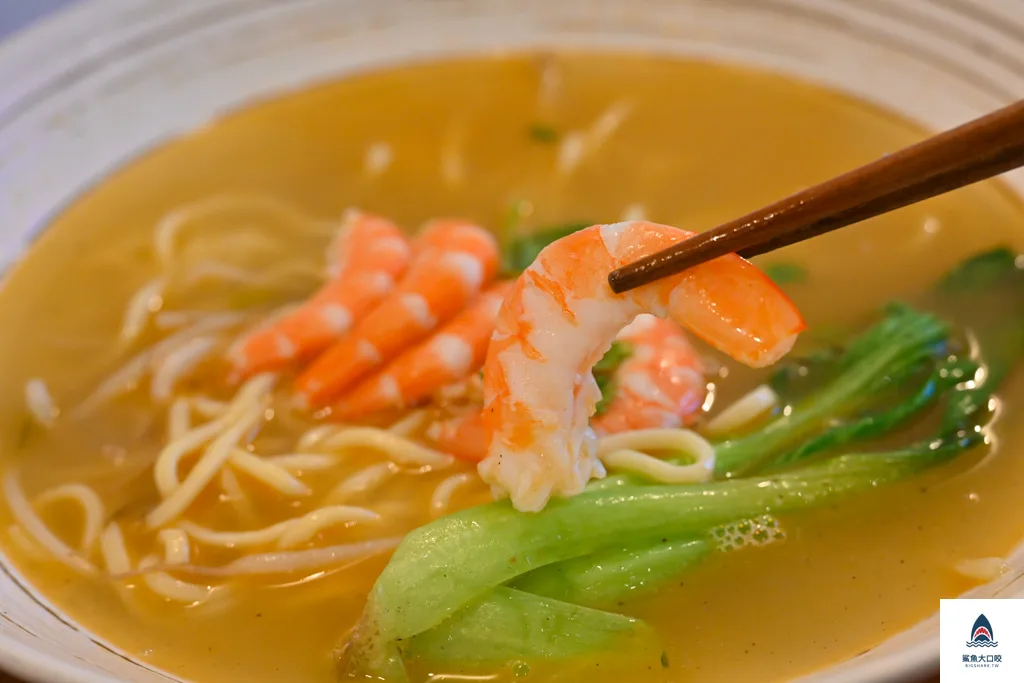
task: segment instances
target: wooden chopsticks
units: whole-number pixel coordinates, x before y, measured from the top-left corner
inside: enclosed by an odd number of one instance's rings
[[[1024,165],[1024,99],[1016,103],[916,144],[684,241],[612,272],[608,282],[615,293],[624,292],[729,253],[736,253],[748,258],[799,242],[1002,173]]]

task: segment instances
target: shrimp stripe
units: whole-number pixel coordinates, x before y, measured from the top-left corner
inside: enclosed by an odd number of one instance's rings
[[[588,424],[600,395],[591,368],[610,347],[620,330],[643,312],[670,318],[703,340],[741,362],[756,368],[770,364],[789,351],[805,324],[790,300],[758,269],[737,255],[727,255],[623,294],[614,294],[607,283],[608,272],[691,237],[695,233],[642,220],[585,228],[548,245],[520,277],[502,307],[485,365],[484,380],[485,402],[484,422],[493,433],[487,456],[477,467],[483,479],[497,491],[507,493],[518,510],[539,511],[552,495],[576,495],[591,478],[603,476],[604,470],[596,454],[596,435]],[[561,295],[551,295],[552,283]],[[562,307],[573,312],[571,321]]]
[[[279,369],[293,362],[307,359],[325,348],[344,334],[391,291],[397,278],[406,270],[411,258],[411,247],[398,226],[381,217],[352,210],[345,213],[342,226],[328,250],[328,272],[330,279],[309,299],[288,315],[248,334],[233,346],[228,356],[234,366],[236,380],[264,371]]]
[[[456,315],[497,272],[498,248],[493,237],[482,228],[457,220],[434,221],[413,247],[417,252],[407,273],[396,289],[359,323],[351,333],[331,346],[298,376],[295,389],[301,403],[311,407],[320,407],[341,396],[343,392],[412,345],[424,340],[436,327]],[[359,352],[371,348],[375,353]],[[476,265],[468,266],[469,259]]]
[[[504,282],[494,286],[482,294],[465,310],[453,318],[428,340],[408,350],[394,360],[380,373],[362,382],[332,408],[332,416],[338,419],[350,420],[366,414],[413,405],[428,397],[445,385],[464,378],[482,366],[504,294],[511,290],[512,282]]]
[[[700,409],[706,395],[703,363],[683,331],[675,322],[642,313],[618,334],[618,339],[631,345],[633,354],[621,364],[616,373],[616,392],[605,412],[592,420],[591,424],[599,435],[640,429],[680,427]]]

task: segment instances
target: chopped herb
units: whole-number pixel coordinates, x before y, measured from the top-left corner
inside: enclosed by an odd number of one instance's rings
[[[231,311],[243,311],[255,308],[271,306],[278,302],[278,295],[269,290],[258,288],[241,288],[236,291],[231,292],[228,297],[227,306]]]
[[[525,199],[519,199],[511,202],[506,212],[503,227],[508,235],[519,227],[523,219],[528,213],[530,202]]]
[[[528,128],[528,135],[532,141],[542,144],[551,144],[557,141],[560,136],[557,130],[553,127],[547,124],[535,123]]]
[[[543,228],[532,233],[507,242],[503,255],[503,270],[507,276],[517,275],[531,265],[541,251],[551,243],[593,224],[589,222],[573,222],[565,224]],[[507,229],[506,234],[511,234],[512,229]]]
[[[615,371],[619,365],[631,356],[632,352],[632,346],[627,342],[615,341],[603,357],[594,367],[595,376],[599,374],[609,374]]]
[[[599,362],[594,366],[593,373],[598,386],[603,396],[596,406],[596,415],[602,414],[607,410],[614,398],[616,391],[615,373],[619,366],[632,355],[632,346],[626,342],[615,341]]]
[[[765,265],[763,269],[766,275],[778,285],[797,284],[806,282],[808,275],[806,269],[799,265],[788,262],[778,262]]]
[[[606,380],[598,380],[598,386],[601,391],[602,396],[595,407],[595,416],[602,415],[610,406],[617,392],[617,383],[614,378],[609,376]]]
[[[21,422],[17,433],[16,448],[20,449],[25,447],[33,436],[35,431],[35,421],[30,417],[25,417]]]
[[[669,668],[669,662],[667,652],[663,651],[661,655],[660,661],[663,668]]]
[[[1018,256],[1006,247],[1000,247],[977,255],[963,262],[949,272],[940,283],[938,289],[943,292],[959,292],[985,290],[1003,282],[1010,278],[1020,276],[1022,269],[1018,264]]]

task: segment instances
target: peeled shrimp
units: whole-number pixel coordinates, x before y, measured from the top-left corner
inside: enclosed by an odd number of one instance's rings
[[[333,407],[332,413],[337,419],[351,420],[370,413],[412,405],[426,398],[444,386],[462,379],[482,366],[498,312],[504,296],[511,288],[512,282],[502,282],[487,290],[473,301],[470,306],[453,318],[428,340],[400,355],[383,371],[358,385]]]
[[[426,434],[436,449],[462,460],[473,462],[481,461],[486,455],[493,433],[489,426],[484,423],[482,410],[474,410],[430,424]]]
[[[678,428],[701,407],[706,395],[706,384],[701,359],[687,338],[685,333],[676,323],[647,314],[642,314],[619,333],[618,340],[629,343],[633,353],[615,370],[615,394],[604,413],[593,418],[590,424],[598,434],[608,434],[639,429],[666,428]]]
[[[410,245],[398,226],[381,217],[351,210],[343,217],[343,226],[328,251],[328,282],[308,300],[291,313],[267,326],[251,333],[236,344],[229,354],[238,378],[282,367],[294,361],[307,358],[319,352],[343,335],[393,289],[395,281],[405,270],[411,258]]]
[[[495,275],[498,262],[498,247],[492,235],[480,227],[459,220],[443,220],[432,223],[417,240],[417,251],[409,270],[396,289],[359,323],[351,333],[330,347],[298,376],[295,386],[300,403],[310,407],[320,407],[410,346],[424,339],[438,326],[463,309]]]
[[[493,433],[487,456],[478,466],[479,474],[499,494],[507,494],[520,511],[539,511],[553,495],[574,495],[581,492],[589,479],[605,475],[596,454],[597,438],[588,421],[601,395],[591,371],[623,327],[642,312],[670,318],[700,338],[744,364],[759,368],[775,362],[789,351],[805,325],[794,305],[761,271],[737,255],[728,255],[622,294],[614,294],[607,283],[608,272],[688,238],[692,232],[641,220],[586,228],[548,245],[517,281],[502,307],[484,366],[484,423]]]
[[[617,340],[631,344],[631,355],[614,371],[615,394],[607,410],[591,420],[591,426],[597,434],[604,435],[640,429],[670,429],[680,427],[699,411],[706,394],[706,386],[701,359],[688,340],[685,333],[676,323],[647,314],[641,314],[618,334]],[[436,422],[428,430],[428,436],[438,449],[464,460],[479,461],[485,457],[492,435],[483,420],[482,411],[475,410]]]

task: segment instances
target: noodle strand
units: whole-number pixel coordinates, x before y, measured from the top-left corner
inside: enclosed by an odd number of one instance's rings
[[[385,453],[392,462],[403,466],[435,467],[439,468],[451,465],[454,461],[453,457],[440,451],[422,446],[408,439],[388,431],[370,427],[353,427],[340,430],[324,438],[319,445],[320,450],[335,451],[351,448],[365,448]]]
[[[448,510],[453,493],[458,489],[472,481],[474,475],[468,472],[464,472],[450,476],[441,482],[435,489],[432,495],[430,503],[430,507],[432,514],[436,517],[445,514]]]
[[[15,519],[31,538],[61,563],[82,574],[91,575],[96,573],[95,567],[56,536],[36,513],[22,491],[14,471],[10,471],[5,477],[3,486],[4,498]]]
[[[35,507],[46,506],[61,500],[69,500],[77,503],[82,510],[84,517],[84,521],[80,547],[82,552],[87,553],[93,548],[101,533],[106,514],[104,505],[98,494],[91,488],[82,484],[70,483],[57,486],[46,490],[37,497],[34,502]]]
[[[601,438],[598,448],[598,457],[608,468],[635,473],[661,483],[691,483],[709,481],[713,475],[715,459],[714,447],[705,439],[695,432],[685,429],[646,429],[611,435]],[[691,465],[676,465],[654,457],[645,452],[653,450],[688,454],[696,461]]]
[[[207,545],[231,548],[264,545],[276,542],[282,547],[288,547],[304,543],[325,528],[336,525],[375,521],[381,519],[379,514],[366,508],[347,506],[325,506],[299,517],[282,521],[261,529],[232,532],[216,531],[188,521],[182,521],[179,525],[182,530],[197,541]]]
[[[284,468],[267,460],[241,449],[235,449],[232,453],[229,461],[232,466],[267,485],[285,496],[303,496],[311,494],[311,490]]]
[[[728,406],[706,424],[704,430],[708,435],[717,436],[728,434],[736,431],[770,411],[778,404],[778,394],[768,385],[761,385]]]

